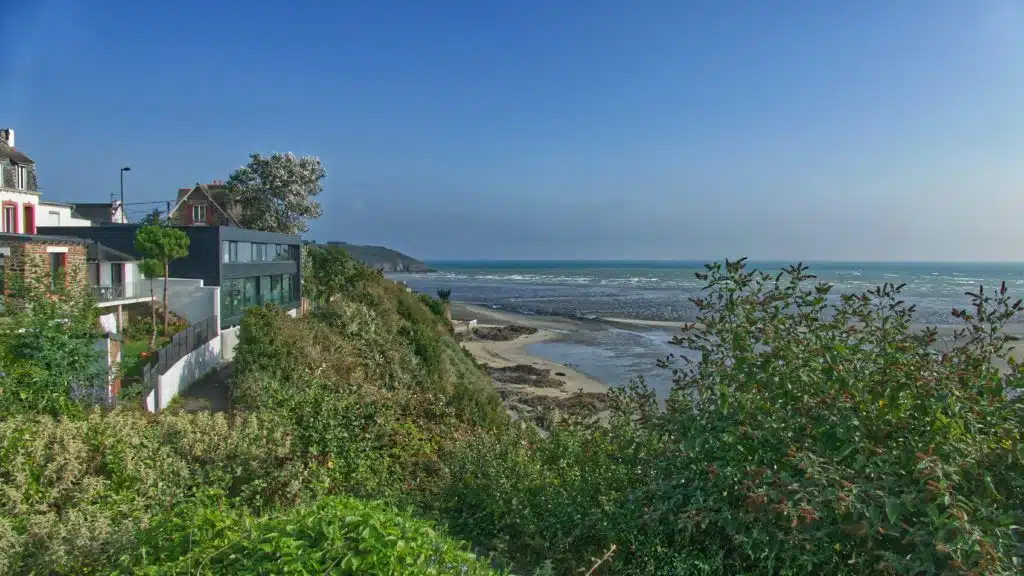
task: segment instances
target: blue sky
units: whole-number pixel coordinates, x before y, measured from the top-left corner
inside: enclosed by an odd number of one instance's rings
[[[36,159],[45,199],[102,202],[118,189],[118,168],[129,163],[127,201],[170,200],[178,187],[227,177],[253,151],[320,155],[328,170],[322,218],[313,224],[310,237],[389,245],[424,258],[684,258],[1016,260],[1024,257],[1024,3],[1015,0],[701,1],[550,0],[319,2],[168,2],[35,0],[4,8],[0,20],[6,48],[0,55],[0,126],[16,128],[18,147]]]

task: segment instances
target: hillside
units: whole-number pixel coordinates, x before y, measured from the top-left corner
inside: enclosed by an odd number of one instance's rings
[[[355,259],[372,269],[382,268],[384,272],[426,272],[430,269],[423,262],[390,248],[379,246],[355,245],[343,242],[337,242],[331,241],[329,245],[341,247]]]

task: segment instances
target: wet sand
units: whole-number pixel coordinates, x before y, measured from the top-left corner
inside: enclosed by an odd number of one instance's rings
[[[566,365],[534,355],[527,350],[527,346],[541,342],[557,340],[581,328],[581,323],[570,319],[524,315],[494,310],[483,307],[453,302],[452,313],[457,331],[468,332],[465,322],[476,319],[478,328],[499,327],[513,324],[535,328],[537,332],[507,341],[483,340],[471,337],[461,343],[479,363],[496,368],[524,365],[550,371],[552,377],[563,382],[563,386],[557,388],[530,386],[500,383],[500,386],[519,392],[548,396],[563,397],[579,392],[599,393],[606,392],[608,387],[595,379]]]

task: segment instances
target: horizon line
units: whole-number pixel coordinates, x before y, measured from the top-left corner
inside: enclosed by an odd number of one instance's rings
[[[422,258],[422,262],[504,262],[508,263],[521,262],[620,262],[627,263],[631,262],[694,263],[703,263],[724,262],[725,258],[717,258],[564,258]],[[811,264],[830,263],[853,264],[916,264],[920,263],[939,264],[1024,264],[1024,260],[944,260],[932,259],[910,260],[901,259],[897,260],[820,259],[790,259],[768,258],[759,259],[747,257],[747,262],[788,263],[806,263]],[[733,262],[740,259],[729,259]]]

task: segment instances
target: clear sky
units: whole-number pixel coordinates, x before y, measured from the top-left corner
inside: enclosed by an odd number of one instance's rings
[[[36,160],[45,199],[102,202],[118,189],[118,169],[129,163],[127,201],[172,200],[178,187],[225,178],[255,151],[320,155],[328,170],[323,217],[312,226],[311,238],[383,244],[426,258],[692,258],[1024,260],[1024,0],[701,1],[697,0],[230,1],[0,0],[0,126],[15,128],[18,147]]]

